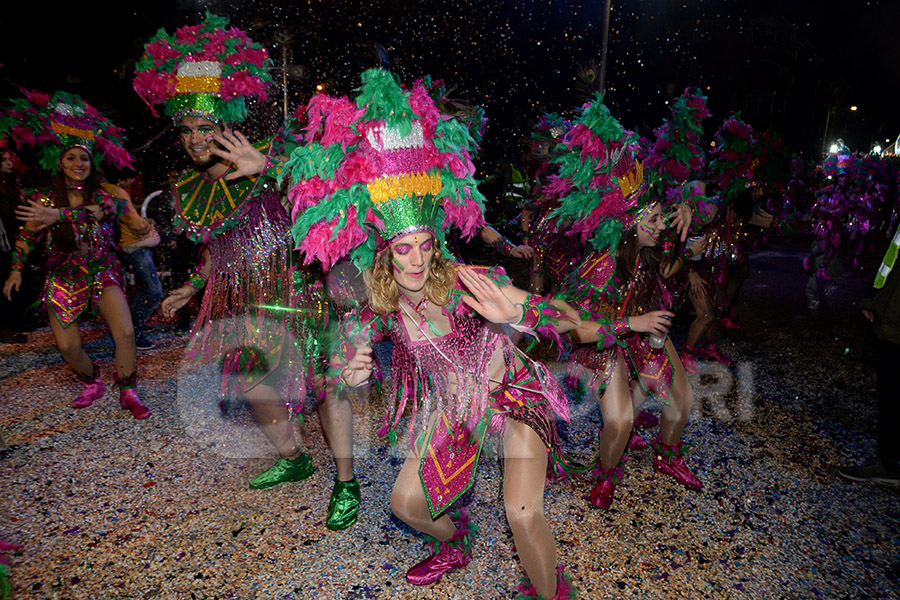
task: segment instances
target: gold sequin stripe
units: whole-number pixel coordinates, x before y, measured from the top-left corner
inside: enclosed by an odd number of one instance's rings
[[[215,93],[219,91],[220,81],[219,77],[209,76],[188,76],[177,78],[175,94],[194,93]]]
[[[94,132],[90,130],[82,129],[55,122],[51,126],[54,131],[58,133],[69,135],[85,139],[94,140]]]
[[[367,187],[372,201],[376,204],[395,198],[414,195],[421,196],[429,194],[436,197],[442,189],[440,173],[433,173],[427,174],[419,173],[410,175],[390,176],[384,177],[369,183]]]

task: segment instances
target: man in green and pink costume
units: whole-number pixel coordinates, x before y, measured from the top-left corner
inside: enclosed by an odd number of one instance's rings
[[[221,363],[223,399],[233,375],[266,437],[281,455],[274,465],[250,481],[251,488],[260,489],[309,477],[314,471],[309,455],[300,451],[293,435],[292,418],[309,406],[322,374],[320,340],[328,309],[321,280],[295,260],[289,219],[278,197],[282,157],[293,148],[289,133],[254,145],[231,127],[248,116],[248,102],[265,100],[271,63],[266,50],[222,17],[208,14],[201,24],[178,28],[172,36],[161,29],[145,47],[145,54],[136,66],[134,88],[155,114],[154,105],[161,104],[175,123],[181,143],[195,166],[176,182],[172,193],[175,227],[201,246],[200,259],[188,282],[171,293],[162,303],[163,314],[170,317],[203,288],[207,287],[186,353],[188,359]]]

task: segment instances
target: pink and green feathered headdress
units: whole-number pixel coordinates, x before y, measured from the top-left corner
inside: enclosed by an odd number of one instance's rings
[[[572,127],[561,139],[567,150],[552,161],[558,165],[558,172],[550,177],[542,192],[549,199],[559,199],[560,205],[550,216],[573,224],[566,235],[579,236],[583,242],[589,242],[598,250],[617,248],[623,231],[640,218],[640,212],[647,207],[649,198],[647,181],[643,178],[643,168],[634,158],[637,146],[634,134],[624,128],[603,103],[603,95],[598,92],[592,102],[586,105]]]
[[[484,197],[477,188],[470,150],[476,146],[465,123],[440,112],[426,87],[420,82],[407,91],[400,86],[395,75],[385,69],[373,69],[361,73],[362,84],[355,102],[345,97],[337,98],[319,94],[313,97],[306,108],[308,123],[306,130],[307,145],[296,148],[286,166],[295,183],[290,192],[294,238],[307,263],[319,260],[326,270],[347,254],[361,271],[369,267],[377,255],[395,239],[416,231],[430,231],[442,243],[445,230],[455,226],[467,238],[484,226]]]
[[[60,156],[67,150],[74,147],[81,147],[88,151],[96,168],[104,159],[117,168],[131,167],[133,159],[124,146],[124,130],[116,126],[105,116],[82,100],[79,96],[59,91],[51,95],[42,92],[22,90],[24,97],[10,100],[10,105],[0,115],[0,137],[7,135],[14,140],[17,147],[30,146],[39,147],[39,163],[41,168],[56,173]]]
[[[754,164],[753,148],[755,141],[751,126],[741,120],[739,112],[725,120],[714,135],[715,147],[711,153],[710,170],[710,178],[715,184],[721,202],[728,202],[752,183]]]
[[[781,191],[786,187],[790,172],[790,158],[783,140],[777,133],[770,131],[765,131],[757,137],[753,150],[754,154],[753,169],[753,179],[755,183],[767,186],[771,190],[777,192]]]
[[[671,114],[656,131],[656,140],[644,164],[647,169],[655,173],[664,192],[674,188],[680,188],[687,182],[698,177],[704,165],[703,138],[702,119],[712,116],[707,107],[706,98],[698,88],[687,88],[682,95],[673,102]]]
[[[166,113],[177,123],[185,116],[203,117],[216,122],[237,123],[248,115],[247,100],[261,102],[267,100],[266,87],[273,82],[269,71],[271,61],[265,48],[255,42],[242,30],[228,26],[228,18],[207,13],[205,20],[197,25],[178,28],[172,36],[162,29],[145,45],[145,53],[136,65],[133,86],[138,95],[147,103],[154,115],[158,115],[153,105],[164,104]]]

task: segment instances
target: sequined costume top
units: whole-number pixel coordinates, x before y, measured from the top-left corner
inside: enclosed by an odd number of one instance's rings
[[[656,349],[650,347],[648,334],[633,332],[627,328],[627,318],[658,310],[671,310],[674,299],[667,287],[667,283],[656,270],[639,262],[632,278],[626,282],[619,281],[616,271],[616,259],[609,251],[601,252],[593,251],[565,281],[562,298],[580,311],[582,320],[598,323],[600,339],[596,344],[581,344],[572,352],[569,375],[579,378],[587,368],[588,387],[601,394],[609,382],[616,355],[622,355],[632,374],[647,392],[653,394],[668,403],[673,379],[672,363],[666,348]]]
[[[293,246],[290,220],[280,201],[273,169],[262,176],[209,180],[196,171],[189,172],[176,184],[174,192],[175,227],[195,241],[201,242],[209,257],[209,275],[199,313],[186,354],[190,360],[222,360],[222,392],[224,398],[230,376],[236,372],[243,390],[250,389],[277,371],[277,377],[267,380],[267,384],[276,386],[291,410],[300,411],[307,400],[312,377],[322,371],[323,335],[328,310],[322,279],[303,266]]]
[[[426,339],[412,341],[400,312],[378,315],[367,305],[344,322],[344,364],[352,358],[354,340],[367,339],[373,344],[387,339],[393,342],[387,410],[379,433],[395,440],[402,416],[409,410],[409,432],[416,444],[424,444],[420,474],[433,514],[437,514],[469,487],[485,433],[503,430],[506,419],[511,417],[527,424],[538,433],[550,452],[550,469],[558,469],[562,460],[553,417],[569,420],[567,400],[559,383],[543,364],[531,360],[518,349],[501,327],[488,322],[461,301],[462,296],[468,293],[458,279],[449,305],[442,308],[450,323],[450,333],[443,334],[425,322],[418,326]],[[504,370],[499,382],[489,378],[492,359],[499,348]],[[477,268],[501,283],[509,282],[499,269]]]
[[[537,273],[545,270],[553,283],[558,284],[579,264],[582,258],[584,249],[577,237],[565,235],[568,227],[555,218],[551,218],[550,214],[561,204],[556,200],[543,202],[538,212],[533,219],[529,236],[525,243],[534,248],[533,271]]]
[[[67,327],[85,313],[96,313],[103,290],[109,286],[125,287],[123,272],[116,254],[117,247],[114,240],[114,229],[117,218],[139,231],[147,231],[148,225],[134,210],[128,201],[111,193],[117,190],[113,185],[103,183],[86,204],[76,207],[60,207],[51,193],[47,199],[49,206],[60,208],[61,222],[53,228],[41,230],[34,235],[38,239],[43,238],[46,245],[46,277],[43,294],[43,301],[63,327]],[[62,249],[57,238],[62,228],[70,228],[74,236],[74,252]],[[100,206],[102,216],[95,220],[91,205]]]
[[[843,222],[847,215],[849,200],[840,188],[835,185],[830,185],[816,192],[817,201],[813,208],[813,213],[815,217],[814,232],[819,239],[828,239],[835,245],[840,244],[840,237],[844,228]]]

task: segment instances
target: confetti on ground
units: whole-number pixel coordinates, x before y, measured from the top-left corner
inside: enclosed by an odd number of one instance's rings
[[[323,527],[334,469],[315,414],[296,429],[318,469],[309,480],[260,491],[249,490],[246,482],[275,460],[242,404],[235,402],[223,418],[215,404],[200,411],[209,388],[179,369],[184,340],[159,324],[150,333],[158,348],[139,354],[141,396],[154,414],[139,422],[120,409],[113,386],[90,408],[75,411],[69,406],[78,386],[56,351],[48,328],[30,334],[28,345],[0,345],[0,431],[9,446],[0,457],[0,538],[25,545],[9,554],[14,598],[267,598],[290,599],[511,598],[521,571],[497,495],[500,476],[496,461],[485,455],[476,486],[464,499],[481,528],[471,565],[429,588],[415,588],[405,582],[404,570],[425,556],[421,537],[391,515],[387,499],[403,453],[376,438],[379,407],[361,402],[355,412],[357,471],[363,494],[362,520],[345,533]],[[688,462],[705,483],[702,492],[690,492],[653,471],[650,451],[633,453],[610,511],[594,511],[584,500],[591,486],[587,479],[550,483],[545,506],[559,545],[559,555],[584,598],[900,598],[900,495],[894,490],[846,482],[835,475],[834,467],[873,459],[875,421],[871,341],[855,307],[875,269],[844,274],[834,282],[809,281],[799,266],[808,238],[778,242],[753,257],[754,273],[743,289],[739,313],[744,330],[723,339],[722,346],[736,361],[729,369],[703,362],[703,373],[692,378],[698,403],[685,435],[693,449]],[[573,397],[573,422],[562,430],[567,449],[580,461],[590,459],[600,418],[595,402]],[[112,371],[112,344],[101,325],[84,327],[86,345],[108,379]],[[680,343],[691,316],[684,313],[673,335]]]

